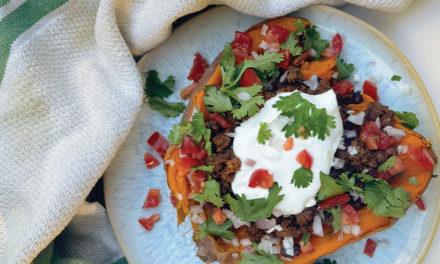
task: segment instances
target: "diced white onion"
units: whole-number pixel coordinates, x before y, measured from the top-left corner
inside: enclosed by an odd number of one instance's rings
[[[343,237],[343,232],[344,231],[340,230],[338,236],[338,241],[341,241]]]
[[[290,256],[294,256],[294,246],[293,237],[285,237],[283,240],[283,246],[286,251],[286,254]]]
[[[272,214],[276,217],[280,217],[283,213],[283,211],[279,209],[275,208],[274,208],[272,212]]]
[[[196,214],[192,214],[191,217],[191,221],[197,224],[203,224],[205,220],[205,216],[204,213],[198,213]]]
[[[288,73],[289,75],[289,71],[286,70],[281,76],[280,78],[280,82],[283,83],[287,78]]]
[[[347,120],[354,124],[358,125],[362,125],[364,121],[365,113],[363,110],[362,112],[360,112],[356,115],[352,114],[348,116]]]
[[[243,92],[245,91],[237,93],[237,99],[240,101],[247,101],[251,98],[249,93],[247,92]]]
[[[182,194],[178,193],[177,196],[178,200],[181,200],[179,201],[183,200],[183,198]]]
[[[261,30],[261,35],[266,36],[267,31],[269,27],[268,25],[264,24],[263,23]]]
[[[352,230],[351,230],[353,235],[358,236],[359,236],[359,235],[361,231],[361,229],[359,225],[352,225]]]
[[[405,96],[406,95],[411,94],[411,87],[407,85],[402,85],[400,86],[399,86]]]
[[[234,246],[237,247],[238,247],[240,243],[239,242],[238,238],[236,237],[234,237],[232,241],[231,241]]]
[[[195,184],[192,177],[194,175],[195,171],[191,170],[190,173],[187,174],[187,178],[191,186],[195,186]]]
[[[344,141],[344,140],[342,137],[339,142],[338,149],[343,150],[347,149],[346,148]]]
[[[281,226],[279,225],[277,225],[271,228],[266,231],[267,233],[271,233],[276,230],[278,231],[282,231],[283,230]]]
[[[252,243],[247,237],[246,239],[242,239],[240,240],[240,244],[243,246],[248,246],[252,245]]]
[[[174,159],[169,159],[165,161],[164,164],[167,165],[171,165],[169,166],[174,167],[175,163]]]
[[[224,134],[230,137],[235,137],[236,134],[233,132],[229,132],[227,133]]]
[[[312,57],[316,57],[317,55],[317,54],[316,50],[312,48],[311,50],[310,48],[310,56]]]
[[[345,164],[345,160],[337,158],[338,157],[334,157],[333,160],[333,167],[336,169],[341,169],[343,168]]]
[[[313,226],[313,233],[318,236],[323,237],[324,235],[323,230],[321,217],[317,214],[314,219]]]
[[[261,241],[258,245],[258,249],[264,251],[268,253],[270,253],[271,247],[272,249],[273,242],[269,239],[268,239],[265,237],[267,236],[263,237]]]
[[[356,131],[354,130],[344,130],[345,136],[347,138],[355,138],[357,135]]]
[[[195,214],[202,212],[203,212],[203,209],[201,205],[194,205],[190,207],[190,213]]]
[[[358,154],[358,150],[353,146],[349,146],[347,149],[347,151],[351,156],[356,155]]]
[[[268,49],[269,48],[269,44],[263,40],[259,45],[259,49],[260,48],[264,50]]]
[[[351,190],[353,191],[350,191],[349,193],[353,198],[354,201],[356,201],[360,198],[360,194],[355,191]]]
[[[391,126],[387,126],[383,129],[386,133],[387,132],[388,135],[393,137],[398,141],[406,135],[405,131],[401,129],[397,129]]]
[[[381,124],[380,119],[378,116],[375,121],[376,124],[378,128],[381,128]]]
[[[325,216],[324,217],[324,212],[325,211],[322,210],[318,211],[318,213],[321,218],[321,220],[324,220]]]
[[[256,227],[259,229],[265,230],[270,229],[276,226],[276,222],[275,218],[269,219],[261,218],[263,219],[259,219],[256,223]]]
[[[314,74],[308,79],[310,80],[303,81],[304,84],[310,88],[310,90],[315,91],[317,88],[319,84],[318,77],[316,74]]]
[[[347,110],[346,113],[350,115],[355,113],[355,111],[353,110]]]
[[[339,74],[338,72],[334,72],[332,75],[332,78],[337,79]]]
[[[398,145],[397,149],[397,153],[400,155],[404,154],[408,152],[408,145]]]
[[[253,167],[256,163],[256,161],[248,158],[245,160],[245,164],[250,167]]]
[[[256,61],[259,57],[258,53],[255,51],[251,51],[251,54]]]
[[[361,79],[360,80],[360,75],[358,74],[353,74],[353,82],[355,83],[359,83]]]
[[[237,259],[239,258],[239,254],[237,253],[233,253],[231,254],[232,258]]]
[[[342,232],[345,234],[351,234],[352,230],[352,226],[350,225],[343,225],[342,228]]]
[[[250,223],[246,221],[241,220],[240,218],[233,214],[233,212],[229,210],[225,209],[223,209],[223,211],[228,219],[230,219],[234,226],[234,228],[238,229],[238,228],[242,226],[246,226],[250,227]]]

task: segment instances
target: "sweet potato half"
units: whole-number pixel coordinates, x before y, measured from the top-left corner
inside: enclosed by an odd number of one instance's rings
[[[360,240],[375,233],[391,227],[396,222],[397,218],[377,216],[365,207],[359,210],[361,233],[357,236],[346,234],[338,241],[338,234],[321,237],[312,234],[310,240],[315,248],[313,252],[294,257],[291,262],[282,260],[286,263],[310,263],[325,255],[330,254],[340,248],[349,244]],[[180,224],[189,213],[189,206],[193,203],[197,203],[188,198],[190,187],[187,177],[190,169],[181,164],[180,147],[176,145],[171,145],[168,150],[164,160],[174,160],[173,165],[165,161],[165,170],[167,174],[167,181],[172,194],[176,197],[178,221]],[[421,169],[404,153],[398,157],[406,163],[407,169],[402,177],[393,180],[389,183],[395,187],[402,186],[406,191],[411,193],[410,200],[415,201],[420,197],[430,182],[432,175],[432,170]],[[208,119],[210,113],[205,109],[203,99],[205,86],[211,84],[218,86],[223,82],[218,64],[221,53],[210,66],[198,83],[183,116],[183,120],[190,121],[194,108],[198,107]],[[233,246],[211,236],[208,236],[196,242],[200,248],[199,255],[202,259],[208,262],[217,260],[223,263],[233,263],[238,261],[231,258],[231,253],[241,253],[242,248]],[[293,17],[283,17],[265,21],[248,29],[247,33],[254,39],[252,49],[259,53],[264,52],[257,45],[264,39],[260,32],[262,25],[276,24],[285,28],[292,32],[296,31],[295,20],[300,19],[308,25],[308,20]],[[321,79],[329,79],[333,72],[335,64],[334,59],[328,59],[315,62],[305,63],[301,69],[304,76],[318,75]],[[400,143],[416,147],[422,146],[430,150],[430,143],[420,135],[396,122],[395,127],[406,131],[406,135]],[[369,102],[374,101],[364,94],[364,103],[349,106],[357,112],[365,110]],[[235,231],[236,236],[240,239],[248,237],[245,231],[241,228]],[[407,183],[409,177],[418,177],[418,186]],[[194,231],[197,225],[193,223]]]

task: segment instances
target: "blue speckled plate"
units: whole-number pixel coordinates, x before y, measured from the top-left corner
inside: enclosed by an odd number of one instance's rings
[[[179,121],[180,117],[167,119],[143,106],[132,131],[105,174],[104,183],[106,203],[111,222],[122,249],[130,263],[203,263],[195,256],[196,249],[192,239],[192,230],[188,221],[177,228],[175,210],[169,202],[168,190],[165,173],[162,166],[150,170],[146,169],[143,159],[144,151],[154,152],[145,142],[155,130],[166,136],[172,125]],[[318,26],[323,38],[329,39],[332,31],[338,31],[344,38],[344,48],[341,57],[354,64],[362,80],[371,75],[377,79],[381,101],[395,110],[405,110],[415,112],[420,119],[420,126],[416,129],[429,139],[434,139],[433,150],[439,155],[439,124],[428,95],[419,78],[407,60],[395,46],[379,32],[365,23],[336,9],[325,6],[313,6],[291,14],[309,19]],[[153,69],[157,70],[162,79],[171,74],[176,78],[176,91],[170,99],[179,100],[179,89],[189,84],[186,77],[192,64],[194,52],[200,52],[209,62],[215,58],[227,42],[232,40],[235,30],[244,30],[264,19],[245,15],[226,7],[220,7],[204,13],[180,26],[164,44],[145,55],[138,64],[139,69],[143,72]],[[433,238],[439,218],[439,196],[440,184],[438,178],[433,180],[423,196],[427,210],[422,212],[412,205],[406,215],[391,228],[372,236],[375,241],[386,242],[390,247],[379,246],[372,259],[362,253],[365,239],[339,250],[329,257],[341,263],[421,263]],[[162,202],[158,208],[143,210],[142,205],[149,188],[160,188]],[[148,217],[154,213],[160,213],[162,217],[151,232],[145,231],[136,220],[141,217]],[[402,80],[398,82],[389,82],[393,73],[402,76]],[[439,165],[435,170],[435,174],[439,174]]]

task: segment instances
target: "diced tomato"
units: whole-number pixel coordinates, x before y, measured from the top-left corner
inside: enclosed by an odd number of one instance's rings
[[[332,42],[330,46],[323,51],[322,55],[328,58],[336,58],[341,52],[343,46],[343,42],[341,37],[339,33],[338,33],[332,38]]]
[[[188,135],[184,135],[183,138],[181,150],[182,154],[191,155],[191,156],[199,151],[199,149],[192,140],[190,136]]]
[[[372,121],[368,121],[362,128],[360,134],[360,140],[366,145],[369,150],[376,150],[378,149],[379,139],[381,135],[381,132],[376,123]]]
[[[366,244],[365,243],[364,254],[365,254],[371,258],[372,258],[376,249],[377,245],[377,243],[371,239],[369,238],[368,237]]]
[[[182,168],[180,169],[183,171],[189,172],[190,168],[194,166],[200,166],[201,164],[200,162],[192,158],[188,157],[182,157],[179,164]]]
[[[253,84],[257,84],[261,85],[262,84],[261,80],[257,75],[253,69],[248,69],[244,71],[244,72],[241,79],[240,84],[243,87],[249,87],[255,85]]]
[[[294,139],[292,137],[288,137],[290,138],[287,138],[283,145],[284,150],[288,151],[292,149],[294,145]]]
[[[435,165],[435,163],[432,157],[427,150],[423,146],[419,147],[415,147],[409,146],[408,153],[410,158],[418,165],[422,168],[425,169],[433,169]]]
[[[196,171],[189,174],[188,177],[191,177],[191,181],[193,184],[193,190],[196,192],[202,193],[204,189],[204,183],[206,179],[204,171]]]
[[[218,225],[222,224],[226,219],[226,217],[222,210],[219,208],[217,207],[213,209],[212,215],[213,221]]]
[[[150,189],[144,203],[142,208],[147,208],[156,207],[159,205],[160,201],[160,190],[158,189]]]
[[[396,142],[395,138],[391,136],[387,136],[386,134],[382,133],[379,140],[378,145],[378,149],[381,150],[385,151],[387,150],[396,143]]]
[[[265,41],[270,44],[271,43],[277,42],[280,43],[280,44],[285,42],[289,36],[289,34],[290,32],[286,29],[282,27],[275,24],[271,24],[266,32]]]
[[[290,62],[291,54],[289,50],[287,49],[282,49],[284,50],[280,50],[278,53],[284,54],[284,60],[278,64],[280,68],[284,69],[288,69]]]
[[[363,92],[368,95],[374,100],[377,101],[379,99],[378,96],[377,92],[377,88],[375,84],[367,80],[366,80],[363,85]]]
[[[155,149],[162,158],[164,158],[169,145],[169,144],[168,140],[159,133],[158,132],[154,132],[147,141],[149,145]]]
[[[383,179],[383,180],[387,181],[393,176],[387,171],[380,171],[382,172],[378,172],[374,173],[374,177],[379,179]]]
[[[310,241],[308,241],[307,246],[306,244],[305,246],[303,241],[300,241],[301,250],[301,254],[307,254],[313,252],[315,250],[314,247]]]
[[[224,117],[217,113],[212,113],[209,118],[214,121],[218,123],[219,123],[222,128],[228,128],[232,126]]]
[[[253,40],[249,34],[245,32],[236,31],[235,33],[235,37],[232,43],[231,42],[232,52],[234,56],[235,54],[235,65],[241,64],[240,63],[244,60],[249,57],[251,47],[252,47]]]
[[[265,169],[256,169],[252,174],[248,185],[249,187],[254,188],[259,187],[264,189],[268,189],[272,187],[274,183],[273,175],[269,173],[269,171]]]
[[[313,162],[313,158],[305,149],[298,153],[298,154],[296,158],[296,161],[302,165],[304,167],[309,170],[311,169]]]
[[[396,175],[401,172],[405,171],[406,167],[404,162],[399,158],[396,157],[396,161],[394,165],[390,168],[387,169],[387,172],[391,175],[393,176]]]
[[[354,89],[354,85],[349,81],[345,80],[341,80],[333,84],[332,88],[334,91],[342,96],[343,96],[348,93]]]
[[[355,225],[360,223],[360,219],[358,214],[354,208],[350,205],[346,203],[342,205],[342,224],[345,225]]]
[[[176,208],[177,202],[175,197],[171,192],[170,195],[170,201],[174,208]]]
[[[320,203],[319,207],[318,205],[318,210],[325,210],[333,207],[342,205],[346,203],[350,200],[350,196],[347,193],[343,193],[329,198]]]
[[[143,218],[138,219],[138,221],[147,231],[151,231],[153,229],[154,225],[154,223],[158,221],[160,218],[160,214],[155,214],[148,218]]]
[[[158,166],[160,163],[155,157],[150,154],[151,153],[146,152],[144,155],[144,160],[147,168],[150,169],[151,169]]]
[[[421,197],[419,199],[415,201],[415,203],[417,206],[419,210],[423,211],[427,210],[426,209],[425,205]]]
[[[193,65],[187,78],[189,80],[193,80],[194,82],[198,82],[201,78],[208,67],[208,63],[198,52],[194,54],[195,56],[194,60],[193,61]]]

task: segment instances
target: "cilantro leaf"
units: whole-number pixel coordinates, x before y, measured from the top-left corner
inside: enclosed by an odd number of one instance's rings
[[[419,125],[419,121],[414,113],[410,112],[405,112],[407,111],[401,112],[395,111],[394,113],[398,119],[402,121],[401,124],[411,129],[413,129]]]
[[[315,59],[319,60],[322,53],[329,45],[329,42],[320,38],[320,35],[315,25],[313,25],[313,26],[309,28],[305,28],[305,26],[300,27],[301,29],[301,33],[304,34],[305,38],[304,50],[309,50],[313,48],[316,51],[317,55]]]
[[[322,59],[321,58],[321,55],[326,48],[329,47],[329,42],[327,40],[319,39],[320,40],[316,40],[313,44],[313,48],[315,49],[317,55],[315,59],[318,60]]]
[[[418,178],[413,176],[414,177],[409,177],[408,180],[408,184],[412,184],[413,185],[418,186]]]
[[[313,104],[307,100],[301,97],[300,92],[295,92],[288,96],[281,96],[279,100],[272,106],[282,112],[281,115],[294,118],[292,123],[284,126],[282,131],[285,131],[285,136],[288,137],[295,135],[295,137],[302,137],[306,138],[317,135],[319,140],[324,140],[326,136],[330,136],[330,128],[336,128],[335,118],[332,116],[327,114],[325,109],[319,109]]]
[[[402,77],[397,75],[393,75],[391,78],[392,81],[400,81]]]
[[[251,97],[249,100],[243,101],[239,101],[241,105],[240,106],[239,108],[232,110],[233,117],[236,119],[241,119],[246,116],[247,116],[251,117],[257,113],[259,109],[258,105],[263,105],[265,101],[264,100],[263,96],[253,96],[255,97]]]
[[[391,157],[384,162],[384,163],[379,166],[377,171],[380,172],[385,171],[389,168],[393,167],[395,165],[397,158],[396,160],[396,156],[393,156]]]
[[[322,172],[320,172],[320,176],[321,186],[317,194],[319,200],[322,201],[326,199],[342,193],[346,192],[351,189],[342,185],[337,183],[337,181],[328,175]]]
[[[305,28],[306,26],[302,21],[301,19],[297,19],[294,24],[297,29],[294,33],[296,35],[300,35],[298,34],[303,33],[305,32]]]
[[[160,97],[150,97],[148,100],[149,105],[151,109],[155,110],[165,117],[175,117],[182,113],[184,111],[185,107],[184,103],[178,102],[168,102],[163,99]]]
[[[259,144],[265,144],[265,141],[269,139],[271,134],[271,130],[268,127],[267,123],[265,122],[260,122],[260,127],[258,133],[257,140]]]
[[[205,141],[207,141],[211,138],[206,138],[205,136],[206,136],[205,130],[207,130],[206,125],[205,127],[204,117],[203,113],[197,108],[196,107],[196,111],[193,115],[191,119],[191,135],[192,139],[196,142],[194,143],[199,144],[202,140],[205,137]]]
[[[305,244],[303,245],[307,245],[309,241],[310,237],[310,233],[305,233],[307,234],[304,234],[302,238],[301,237],[301,241]]]
[[[169,133],[168,139],[170,142],[170,144],[181,144],[183,139],[183,136],[186,135],[190,135],[191,133],[191,124],[185,121],[182,121],[182,123],[173,125],[173,128],[174,129],[170,130],[170,135]]]
[[[215,235],[223,238],[228,240],[232,240],[234,237],[234,232],[227,230],[232,226],[232,222],[229,220],[225,221],[223,224],[217,225],[213,220],[211,216],[210,219],[205,222],[197,227],[197,230],[200,231],[195,237],[195,240],[198,240],[204,237],[209,234]]]
[[[214,169],[214,166],[212,165],[203,165],[201,166],[193,166],[192,165],[191,170],[195,171],[200,170],[198,171],[203,171],[209,173],[213,173]]]
[[[234,199],[229,193],[224,196],[224,200],[229,204],[231,209],[235,215],[241,218],[242,220],[255,222],[263,218],[267,218],[271,216],[273,208],[283,199],[284,195],[279,195],[281,187],[275,182],[273,187],[269,189],[269,193],[267,198],[262,198],[250,200],[247,200],[245,195],[243,194],[240,196],[237,195],[237,199]]]
[[[223,51],[222,58],[221,56],[220,62],[220,66],[222,78],[222,81],[223,85],[227,85],[231,84],[234,80],[235,75],[236,71],[235,64],[235,57],[232,53],[232,48],[230,43],[227,43]]]
[[[302,167],[296,170],[295,171],[291,180],[291,183],[295,185],[298,188],[304,188],[308,187],[313,180],[313,172],[303,167]]]
[[[154,97],[165,98],[169,96],[173,93],[171,89],[173,88],[175,84],[175,79],[171,76],[170,76],[162,83],[159,78],[158,76],[158,72],[154,70],[150,70],[147,75],[144,91],[149,98]]]
[[[333,233],[335,233],[339,231],[342,227],[342,213],[341,206],[337,206],[339,207],[333,207],[327,210],[327,212],[331,213],[333,217],[333,221],[332,223],[333,229]]]
[[[255,69],[260,72],[262,73],[271,72],[278,68],[277,64],[284,60],[284,54],[279,53],[275,52],[265,52],[265,53],[261,55],[255,60],[245,60],[243,63],[243,67],[239,76],[240,78],[246,69],[251,68]]]
[[[248,87],[244,87],[230,88],[229,89],[223,88],[222,92],[228,95],[237,101],[239,101],[238,96],[238,94],[242,93],[246,93],[250,96],[248,97],[252,97],[256,95],[262,91],[263,86],[258,84],[254,84],[254,85]]]
[[[194,194],[193,199],[201,203],[205,202],[209,202],[213,204],[218,207],[222,207],[224,205],[224,201],[221,197],[220,188],[220,184],[216,181],[213,179],[205,182],[204,192],[201,194],[198,193]]]
[[[284,264],[284,262],[280,261],[277,255],[269,255],[271,254],[264,255],[244,254],[239,255],[241,256],[242,260],[239,261],[238,264]]]
[[[280,45],[280,48],[283,49],[288,49],[290,52],[292,56],[297,56],[301,55],[303,51],[302,47],[298,46],[297,45],[299,41],[296,39],[294,34],[290,32],[289,36],[285,42]]]
[[[222,92],[216,89],[216,87],[212,85],[205,87],[205,94],[206,94],[203,98],[205,105],[205,106],[209,111],[214,112],[224,112],[231,111],[234,109],[231,103],[230,97],[226,95]]]
[[[350,77],[351,73],[353,73],[355,69],[353,65],[354,64],[351,64],[345,63],[343,59],[336,58],[336,66],[338,70],[338,74],[337,79],[339,80],[343,79],[347,79]]]

